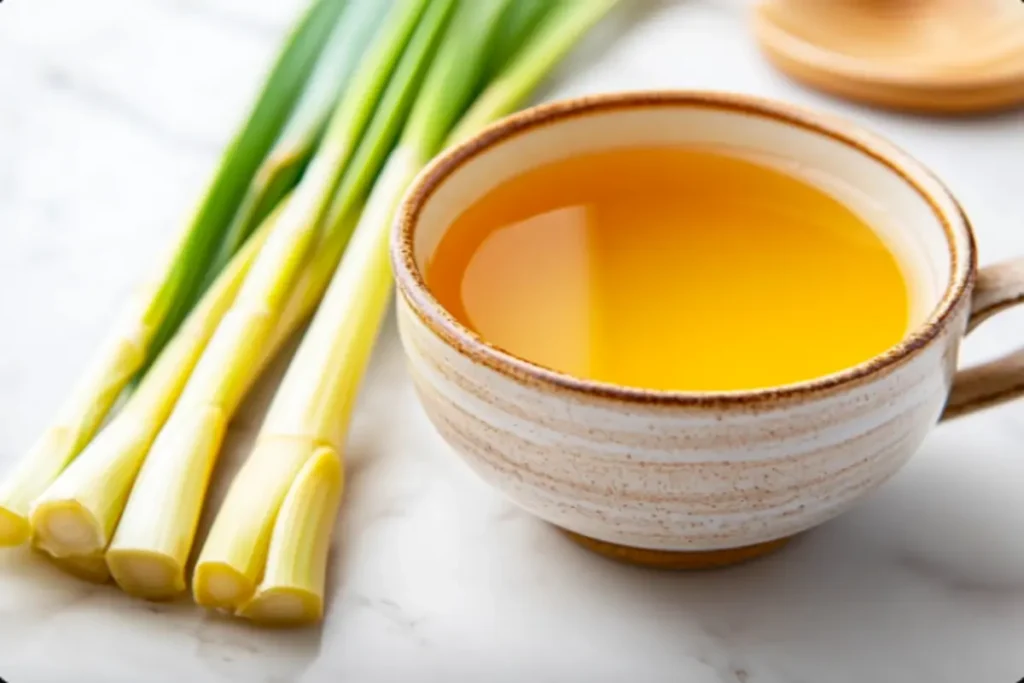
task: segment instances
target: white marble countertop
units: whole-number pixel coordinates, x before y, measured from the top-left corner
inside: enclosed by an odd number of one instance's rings
[[[451,457],[422,414],[407,380],[393,325],[388,325],[366,383],[351,442],[349,484],[332,560],[329,613],[323,628],[281,634],[206,615],[190,604],[155,605],[127,598],[114,589],[78,583],[24,552],[0,552],[0,676],[13,683],[64,681],[623,681],[686,681],[690,683],[1015,683],[1024,672],[1024,401],[938,428],[906,469],[858,508],[759,563],[708,574],[651,573],[595,558],[497,497]],[[0,9],[0,470],[20,455],[41,429],[135,282],[192,203],[299,0],[9,0]],[[610,23],[562,70],[543,97],[628,88],[697,87],[755,92],[845,113],[886,134],[931,166],[961,198],[976,227],[983,262],[1024,253],[1024,113],[956,122],[897,116],[846,105],[788,84],[761,60],[745,28],[742,0],[629,1],[621,21]],[[1024,310],[983,327],[964,349],[970,362],[1024,344]],[[259,390],[235,428],[234,441],[244,440],[258,418]]]

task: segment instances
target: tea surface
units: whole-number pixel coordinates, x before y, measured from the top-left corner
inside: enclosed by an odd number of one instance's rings
[[[876,233],[842,202],[807,182],[767,164],[710,150],[661,147],[633,148],[583,155],[538,167],[497,186],[455,219],[426,268],[427,285],[443,306],[486,341],[521,358],[577,376],[644,388],[705,391],[763,388],[812,379],[858,364],[896,344],[908,330],[909,294],[900,265]]]

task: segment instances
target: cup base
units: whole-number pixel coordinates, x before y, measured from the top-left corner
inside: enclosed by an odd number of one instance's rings
[[[702,570],[722,568],[748,562],[779,550],[794,537],[786,537],[759,544],[735,548],[727,548],[708,551],[667,551],[630,547],[598,540],[562,529],[570,539],[589,550],[612,560],[644,567],[667,570]]]

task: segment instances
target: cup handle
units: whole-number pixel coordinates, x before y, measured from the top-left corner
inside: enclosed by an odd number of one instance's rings
[[[955,375],[952,388],[941,419],[950,420],[998,404],[1024,394],[1024,347],[1002,358],[962,370]],[[968,334],[990,317],[1008,308],[1024,302],[1024,257],[986,267],[979,272],[973,291],[971,311],[967,329]]]

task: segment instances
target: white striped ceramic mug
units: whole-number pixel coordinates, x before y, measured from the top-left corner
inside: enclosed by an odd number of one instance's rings
[[[415,181],[399,212],[392,245],[401,336],[418,393],[433,424],[473,470],[522,508],[564,529],[591,548],[622,559],[669,567],[704,567],[733,563],[774,549],[794,535],[835,517],[892,475],[906,462],[935,423],[1024,393],[1024,367],[1009,358],[957,373],[958,348],[965,333],[986,317],[1024,299],[1024,260],[978,270],[972,230],[957,201],[924,167],[887,142],[848,123],[787,105],[744,96],[693,92],[646,92],[607,95],[546,104],[509,117],[437,158]],[[454,217],[497,183],[537,165],[583,152],[627,145],[656,144],[722,144],[785,157],[844,180],[885,210],[874,224],[910,272],[916,304],[912,329],[895,348],[860,365],[807,382],[764,390],[717,393],[662,392],[605,384],[555,372],[495,348],[456,321],[429,292],[421,271]]]

